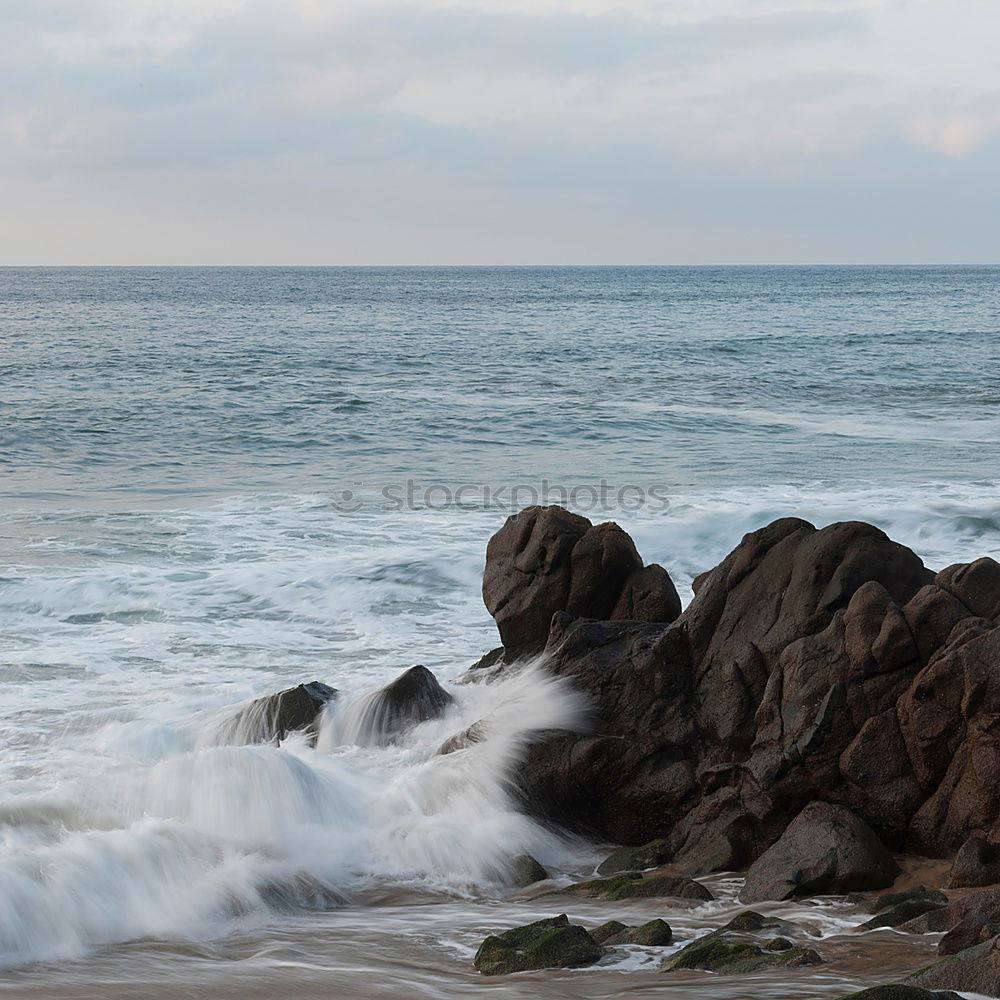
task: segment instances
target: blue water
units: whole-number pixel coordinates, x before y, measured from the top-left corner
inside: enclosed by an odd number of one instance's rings
[[[143,984],[187,984],[191,997],[230,995],[200,988],[206,975],[224,984],[238,955],[245,986],[264,996],[313,996],[331,974],[366,998],[371,982],[397,981],[403,995],[418,967],[423,997],[467,997],[469,956],[491,926],[523,917],[484,876],[504,850],[554,847],[501,800],[496,762],[433,764],[433,752],[447,734],[495,709],[456,689],[460,713],[392,757],[350,749],[211,748],[204,727],[249,699],[301,681],[325,680],[351,698],[420,661],[447,683],[498,640],[479,593],[486,541],[513,508],[544,496],[627,528],[646,559],[664,564],[687,600],[692,577],[718,563],[746,531],[790,513],[821,524],[852,517],[874,521],[936,568],[1000,550],[1000,268],[0,269],[0,926],[0,965],[50,962],[0,983],[12,996],[60,996],[67,984],[108,985],[71,996],[149,995]],[[377,907],[319,934],[316,915],[273,913],[260,889],[275,877],[333,878],[339,892],[374,884],[403,906]],[[858,979],[825,972],[782,996],[841,996]],[[507,715],[558,714],[541,686]],[[586,996],[620,996],[618,972],[588,980]],[[707,996],[703,983],[674,997]],[[496,996],[523,999],[513,983]],[[113,981],[141,985],[112,995]]]
[[[13,269],[0,270],[0,413],[5,494],[32,500],[98,499],[351,489],[357,481],[374,490],[411,478],[427,485],[565,482],[663,483],[673,489],[775,484],[974,480],[997,472],[1000,444],[1000,270],[993,268],[841,268]]]

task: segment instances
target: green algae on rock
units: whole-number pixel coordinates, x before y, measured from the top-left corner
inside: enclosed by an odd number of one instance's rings
[[[564,913],[556,917],[545,919],[486,938],[478,950],[473,963],[475,968],[485,975],[499,975],[545,968],[565,968],[590,964],[601,957],[603,949],[583,927],[571,924]]]

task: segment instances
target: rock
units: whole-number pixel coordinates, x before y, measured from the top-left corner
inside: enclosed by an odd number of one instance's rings
[[[564,914],[553,918],[545,919],[486,938],[478,950],[473,963],[475,968],[484,975],[499,975],[536,969],[572,967],[591,964],[602,956],[602,948],[583,927],[569,923],[568,917]]]
[[[215,741],[221,744],[234,745],[280,742],[292,731],[305,731],[313,742],[318,732],[318,719],[325,707],[337,698],[338,691],[322,682],[314,681],[253,701],[232,718],[221,725],[215,735]]]
[[[996,995],[1000,981],[1000,938],[994,937],[982,943],[950,956],[907,977],[906,983],[929,989],[953,990],[988,995]]]
[[[693,969],[726,974],[747,973],[770,967],[794,967],[816,965],[823,961],[813,949],[795,948],[781,952],[766,952],[750,942],[717,935],[708,935],[694,941],[669,958],[663,967],[663,971],[674,971],[682,969]]]
[[[744,902],[787,899],[794,896],[844,893],[859,890],[888,887],[900,873],[898,865],[867,824],[843,807],[816,802],[806,807],[787,828],[779,840],[751,866],[739,898]]]
[[[602,945],[610,946],[627,944],[649,946],[662,946],[672,942],[672,931],[669,925],[661,919],[655,919],[639,926],[630,927],[613,920],[601,925],[591,932],[592,937]]]
[[[462,749],[466,749],[481,742],[489,736],[489,726],[486,720],[479,720],[466,728],[455,734],[442,743],[437,751],[437,755],[447,755]]]
[[[885,927],[899,927],[931,911],[944,908],[948,903],[948,898],[940,891],[921,888],[897,893],[884,894],[876,899],[870,908],[876,915],[859,926],[864,929],[875,929]]]
[[[715,898],[707,888],[692,879],[676,876],[654,876],[646,878],[637,873],[624,873],[607,878],[594,879],[573,884],[559,891],[565,893],[612,900],[652,897],[668,897],[700,901],[709,901]]]
[[[789,939],[782,937],[776,937],[766,942],[763,946],[764,950],[769,951],[786,951],[795,947],[793,943]]]
[[[695,597],[683,614],[635,612],[649,605],[641,595],[659,573],[643,567],[626,535],[613,526],[598,526],[558,508],[532,508],[504,526],[491,542],[483,593],[511,657],[544,651],[546,669],[570,682],[589,699],[593,712],[590,732],[541,732],[512,776],[525,810],[547,822],[596,838],[631,846],[665,840],[665,856],[687,874],[744,870],[769,849],[810,802],[848,809],[888,847],[939,858],[950,856],[975,832],[1000,844],[1000,677],[1000,564],[987,558],[932,574],[915,554],[871,525],[851,521],[818,529],[799,518],[784,518],[746,536],[719,565],[698,577]]]
[[[622,922],[615,920],[610,920],[590,931],[591,936],[601,945],[610,945],[623,942],[628,933],[631,929]]]
[[[1000,888],[987,888],[968,893],[952,901],[945,907],[925,915],[929,918],[928,931],[950,930],[967,920],[984,921],[1000,924]]]
[[[916,987],[908,986],[901,984],[891,984],[889,985],[872,987],[849,995],[841,1000],[963,1000],[958,994],[951,992],[932,992]]]
[[[928,903],[927,910],[947,905],[949,901],[947,896],[938,890],[928,889],[924,886],[920,886],[913,889],[881,894],[867,904],[868,911],[874,913],[879,913],[904,904],[911,904]]]
[[[727,931],[744,932],[756,932],[771,926],[775,926],[777,922],[753,910],[746,910],[736,915],[715,933],[723,933]]]
[[[626,871],[642,871],[658,867],[671,861],[672,853],[666,840],[658,839],[647,843],[639,847],[623,847],[613,853],[598,866],[597,871],[599,875],[611,875]]]
[[[1000,932],[1000,925],[980,915],[969,915],[951,928],[942,937],[938,943],[938,954],[944,956],[955,954],[997,936]]]
[[[393,682],[349,707],[344,718],[345,741],[359,745],[380,745],[392,742],[409,729],[418,724],[441,716],[453,701],[452,696],[444,690],[431,672],[425,666],[417,665],[407,670]]]
[[[973,887],[1000,884],[1000,843],[991,840],[981,833],[971,835],[959,849],[954,859],[947,883],[948,887]]]
[[[546,643],[553,613],[566,611],[572,616],[605,620],[619,614],[647,621],[672,621],[680,612],[680,602],[670,577],[659,566],[644,567],[631,538],[614,523],[595,524],[558,506],[533,507],[511,516],[488,543],[483,584],[484,603],[495,620],[506,652],[505,659],[513,660],[541,652]]]
[[[501,646],[493,649],[486,653],[469,668],[470,671],[485,671],[504,665],[504,648]]]
[[[535,858],[527,854],[522,854],[515,857],[511,863],[511,884],[516,887],[523,888],[545,880],[549,878],[549,874],[546,870]]]

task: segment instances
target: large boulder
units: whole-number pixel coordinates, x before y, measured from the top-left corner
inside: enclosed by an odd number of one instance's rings
[[[603,949],[582,926],[570,924],[566,914],[545,919],[486,938],[478,950],[473,963],[475,968],[484,975],[500,975],[537,969],[574,967],[593,963],[602,956]]]
[[[488,555],[483,591],[508,650],[489,670],[504,674],[515,656],[544,649],[546,668],[584,692],[593,707],[590,732],[542,732],[517,768],[513,783],[527,810],[554,824],[628,846],[662,839],[666,855],[689,873],[744,869],[770,847],[808,803],[820,801],[849,809],[890,848],[949,857],[977,830],[990,842],[1000,842],[1000,678],[1000,565],[989,559],[950,567],[934,576],[914,553],[871,525],[851,521],[818,529],[799,518],[785,518],[747,535],[719,565],[696,578],[694,600],[681,616],[634,613],[644,603],[620,594],[637,592],[639,558],[618,528],[597,526],[558,508],[532,508],[497,532]]]
[[[239,745],[280,742],[292,731],[304,731],[311,742],[316,740],[319,717],[327,706],[336,700],[338,691],[322,682],[313,681],[255,700],[221,725],[213,735],[213,742],[226,745]]]
[[[496,621],[508,661],[540,652],[546,643],[553,614],[562,610],[576,617],[670,622],[680,613],[680,601],[669,575],[659,565],[644,566],[630,537],[614,523],[593,525],[588,519],[557,506],[533,507],[512,515],[488,543],[483,584],[484,602]]]
[[[839,894],[861,890],[887,888],[901,872],[897,863],[867,824],[845,808],[821,802],[814,802],[805,808],[791,823],[780,838],[749,869],[740,898],[745,903],[821,894]]]

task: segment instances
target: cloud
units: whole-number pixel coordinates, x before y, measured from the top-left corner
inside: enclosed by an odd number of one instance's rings
[[[836,192],[856,200],[874,184],[954,203],[950,182],[976,186],[996,164],[998,74],[983,25],[1000,21],[980,0],[955,0],[977,10],[979,27],[925,0],[372,0],[202,0],[75,0],[0,0],[0,178],[16,207],[0,244],[0,258],[13,259],[33,226],[27,206],[66,206],[69,191],[113,212],[162,218],[135,237],[154,256],[158,231],[174,231],[170,213],[212,230],[214,247],[231,227],[233,254],[248,252],[247,227],[302,233],[301,245],[323,250],[323,231],[396,260],[397,246],[424,247],[448,258],[474,244],[530,255],[531,247],[599,252],[612,245],[630,257],[658,246],[656,226],[699,248],[712,233],[721,259],[750,232],[770,232],[768,247],[823,246],[823,233],[840,225],[825,209]],[[595,237],[596,227],[619,225],[614,241]],[[994,205],[993,187],[982,182],[981,199]],[[882,243],[905,226],[900,212]],[[108,233],[128,231],[124,216]],[[261,237],[261,255],[276,247]]]

